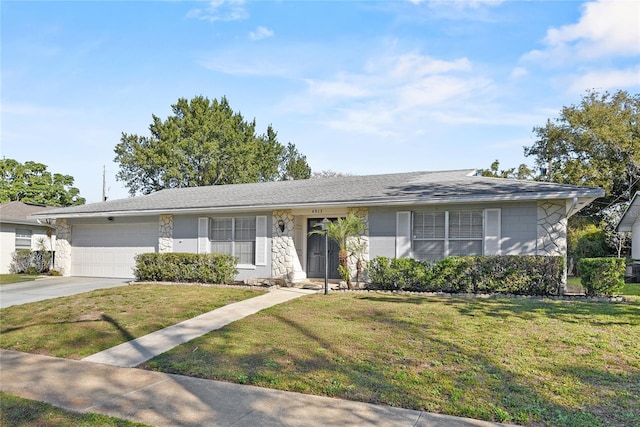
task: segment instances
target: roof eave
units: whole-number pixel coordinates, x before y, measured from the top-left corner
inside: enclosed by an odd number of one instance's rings
[[[49,213],[45,212],[33,215],[34,218],[64,218],[68,219],[81,218],[93,218],[158,215],[179,213],[184,214],[200,214],[216,212],[245,212],[269,210],[300,209],[322,207],[348,206],[353,207],[378,206],[399,206],[472,203],[483,202],[553,200],[570,199],[577,197],[583,200],[587,198],[589,203],[599,197],[604,196],[604,191],[600,189],[589,189],[589,190],[565,192],[554,192],[487,195],[435,197],[427,199],[421,197],[400,199],[393,197],[388,197],[377,199],[327,201],[308,203],[281,204],[241,205],[231,205],[212,207],[171,208],[127,210],[112,210],[97,212],[60,213]]]

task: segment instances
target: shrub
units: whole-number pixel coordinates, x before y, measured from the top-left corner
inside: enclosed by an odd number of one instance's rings
[[[581,258],[578,264],[578,269],[581,279],[581,283],[587,296],[599,296],[603,295],[610,296],[615,292],[621,290],[624,286],[624,275],[626,268],[625,260],[621,258]]]
[[[429,263],[416,260],[409,258],[397,258],[377,257],[369,263],[368,273],[371,284],[375,289],[388,290],[411,290],[416,288],[420,288],[425,275],[430,267]]]
[[[24,249],[15,251],[12,255],[12,261],[10,265],[10,272],[17,274],[26,273],[31,275],[35,275],[49,271],[50,263],[53,254],[49,251],[44,250],[34,251]]]
[[[136,265],[134,274],[137,281],[156,281],[224,284],[232,282],[237,274],[237,258],[230,255],[222,254],[165,253],[146,253],[135,256]]]
[[[433,264],[406,258],[400,259],[393,259],[378,257],[371,262],[369,271],[371,282],[370,288],[390,290],[405,290],[458,293],[497,293],[527,295],[551,295],[561,293],[564,267],[564,259],[560,257],[534,256],[468,256],[445,258]]]

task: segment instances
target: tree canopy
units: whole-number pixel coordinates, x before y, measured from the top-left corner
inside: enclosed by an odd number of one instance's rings
[[[535,175],[531,169],[525,164],[521,164],[518,168],[500,169],[500,164],[499,160],[495,160],[491,165],[489,169],[479,169],[480,175],[486,177],[492,177],[510,179],[519,179],[523,180],[530,179],[535,179]]]
[[[5,203],[13,201],[21,201],[25,203],[31,203],[65,207],[75,205],[81,205],[85,203],[85,199],[79,195],[79,188],[73,187],[74,181],[73,176],[49,172],[46,165],[32,161],[28,161],[23,164],[13,159],[0,159],[0,203]]]
[[[121,166],[115,178],[123,182],[132,196],[138,193],[146,194],[163,189],[169,188],[269,181],[284,179],[308,179],[311,172],[305,159],[291,142],[286,148],[278,142],[276,133],[270,125],[264,134],[256,135],[256,120],[248,121],[239,113],[234,112],[225,96],[219,100],[198,96],[190,100],[181,97],[172,107],[173,114],[163,121],[154,114],[149,136],[122,133],[121,142],[115,146],[115,161]]]
[[[593,214],[629,200],[640,187],[640,94],[631,95],[624,91],[618,91],[613,94],[606,92],[588,91],[579,104],[561,108],[560,116],[533,130],[538,140],[530,147],[525,147],[525,155],[534,157],[537,167],[546,170],[548,180],[553,182],[601,187],[606,190],[606,197],[590,208],[589,212]]]

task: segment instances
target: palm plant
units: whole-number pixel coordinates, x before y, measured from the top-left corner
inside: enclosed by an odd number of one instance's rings
[[[337,219],[336,221],[327,223],[326,228],[327,236],[338,244],[339,248],[339,263],[338,270],[341,277],[346,282],[349,289],[352,289],[351,276],[348,263],[348,243],[350,238],[362,236],[366,229],[366,223],[359,217],[351,212],[346,217]],[[310,234],[324,234],[324,231],[318,229],[310,232]]]

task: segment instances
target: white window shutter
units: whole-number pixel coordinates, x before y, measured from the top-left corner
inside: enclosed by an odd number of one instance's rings
[[[198,232],[197,249],[198,253],[210,253],[209,228],[209,217],[202,217],[198,219]]]
[[[498,209],[487,209],[484,211],[485,217],[484,225],[485,230],[484,245],[484,255],[501,255],[501,209],[497,208]]]
[[[255,264],[258,265],[263,266],[267,264],[267,216],[256,216],[256,245]]]
[[[411,244],[412,240],[411,225],[411,212],[404,211],[396,213],[396,258],[403,258],[411,256]]]

